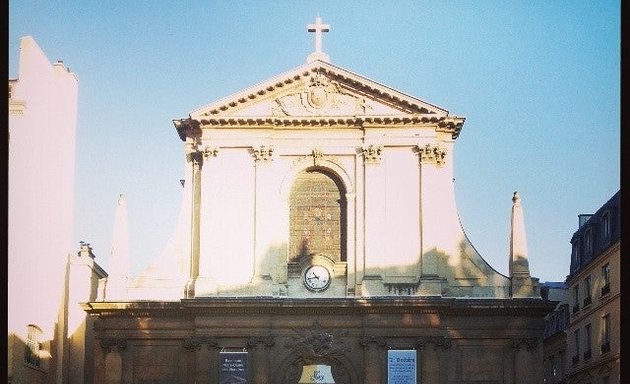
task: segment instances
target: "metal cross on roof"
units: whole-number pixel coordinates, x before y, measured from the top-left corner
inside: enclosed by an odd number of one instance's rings
[[[308,24],[308,32],[315,32],[315,53],[321,53],[322,43],[322,32],[329,32],[330,28],[329,24],[322,24],[321,17],[317,16],[316,19],[315,24]]]

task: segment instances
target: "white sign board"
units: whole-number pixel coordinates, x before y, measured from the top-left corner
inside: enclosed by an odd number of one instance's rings
[[[416,384],[416,379],[417,375],[416,371],[417,367],[417,357],[416,350],[388,350],[388,384]]]

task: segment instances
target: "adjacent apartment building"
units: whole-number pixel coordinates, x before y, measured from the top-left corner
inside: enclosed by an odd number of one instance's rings
[[[569,293],[570,320],[566,330],[568,367],[567,383],[601,384],[620,383],[620,202],[620,194],[618,190],[596,213],[579,215],[579,227],[571,239],[572,251],[570,270],[566,283]]]

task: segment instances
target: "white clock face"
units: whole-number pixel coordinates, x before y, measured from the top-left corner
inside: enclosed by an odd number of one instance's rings
[[[319,265],[315,265],[308,268],[304,275],[304,282],[306,287],[314,291],[320,291],[325,289],[329,286],[330,282],[330,273],[327,268]]]

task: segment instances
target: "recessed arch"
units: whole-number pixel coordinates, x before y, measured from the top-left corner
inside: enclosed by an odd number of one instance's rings
[[[303,170],[294,177],[288,200],[289,208],[289,248],[288,261],[294,262],[317,255],[325,256],[334,262],[346,261],[347,222],[346,218],[347,204],[345,187],[337,175],[326,168],[313,166]]]

